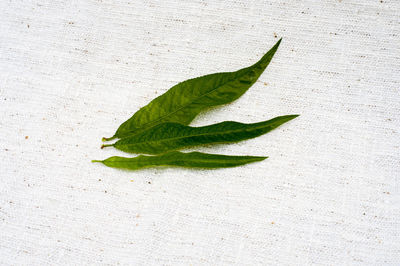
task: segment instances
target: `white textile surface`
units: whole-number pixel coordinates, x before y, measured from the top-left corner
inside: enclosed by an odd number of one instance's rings
[[[223,1],[81,0],[1,0],[0,8],[0,263],[6,265],[76,265],[95,264],[118,265],[400,265],[400,1],[396,0],[252,0]],[[111,136],[119,125],[136,111],[180,81],[206,74],[240,69],[257,61],[282,36],[283,41],[271,64],[256,83],[238,101],[201,113],[191,125],[204,125],[227,120],[255,122],[286,114],[302,114],[298,118],[263,136],[235,144],[202,147],[191,149],[211,153],[238,155],[268,155],[268,160],[234,168],[211,170],[172,168],[152,168],[134,172],[109,168],[89,161],[125,154],[111,148],[100,150],[101,138]]]

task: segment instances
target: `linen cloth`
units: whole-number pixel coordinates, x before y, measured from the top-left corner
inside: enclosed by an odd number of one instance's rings
[[[113,1],[109,0],[21,1],[2,0],[0,4],[0,181],[0,263],[4,265],[83,265],[88,264],[121,265],[400,265],[400,116],[400,1],[388,0],[216,1]],[[229,169],[203,170],[172,168],[154,168],[132,172],[109,168],[89,161],[124,154],[112,148],[100,150],[101,138],[111,136],[119,125],[136,111],[180,81],[210,73],[236,70],[251,65],[273,46],[281,36],[283,41],[271,64],[257,82],[236,102],[201,113],[191,125],[204,125],[229,120],[251,123],[269,119],[279,115],[300,114],[298,118],[266,135],[236,144],[201,147],[192,150],[221,154],[270,156],[266,161]]]

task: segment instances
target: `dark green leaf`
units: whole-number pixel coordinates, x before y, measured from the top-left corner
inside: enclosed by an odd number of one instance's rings
[[[118,149],[126,152],[135,153],[157,154],[186,147],[194,146],[203,144],[222,143],[229,143],[239,141],[256,137],[266,133],[276,128],[284,123],[293,119],[299,115],[285,115],[266,121],[250,124],[229,121],[202,127],[192,127],[170,122],[160,124],[136,134],[120,140],[113,144],[104,146],[113,146]]]
[[[233,72],[216,73],[188,80],[180,83],[174,86],[164,94],[156,98],[138,111],[129,119],[120,126],[112,138],[103,138],[103,140],[110,140],[116,138],[122,138],[133,134],[143,129],[149,128],[158,124],[166,122],[176,122],[185,125],[189,124],[199,112],[209,107],[228,103],[238,98],[248,90],[253,85],[269,64],[281,41],[279,40],[270,51],[269,51],[256,63],[249,67]]]
[[[197,152],[185,153],[174,151],[160,155],[154,156],[149,156],[141,155],[133,158],[129,158],[114,156],[102,161],[94,160],[91,162],[100,162],[107,166],[111,167],[135,170],[143,168],[158,166],[178,166],[185,167],[208,168],[221,168],[238,166],[253,162],[262,161],[268,157],[248,156],[234,156],[211,154]]]

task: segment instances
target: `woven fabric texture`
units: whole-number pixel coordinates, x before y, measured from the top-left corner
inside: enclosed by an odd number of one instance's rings
[[[2,0],[0,7],[0,265],[81,265],[94,264],[117,265],[400,265],[400,0],[314,0],[160,1],[72,0],[68,1]],[[221,154],[270,156],[267,160],[235,168],[212,170],[169,168],[154,168],[132,172],[109,168],[89,161],[124,154],[112,148],[100,150],[101,138],[111,136],[119,125],[136,111],[180,81],[206,74],[236,70],[256,62],[282,36],[283,41],[270,66],[247,93],[233,103],[202,112],[191,125],[204,125],[229,120],[251,123],[269,119],[279,115],[298,114],[302,116],[266,135],[236,144],[201,147],[192,150]]]

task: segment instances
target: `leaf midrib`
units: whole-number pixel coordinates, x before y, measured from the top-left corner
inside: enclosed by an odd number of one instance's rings
[[[193,158],[187,159],[189,158],[176,158],[172,159],[168,158],[158,158],[164,161],[160,162],[158,162],[152,161],[148,162],[148,165],[168,165],[168,163],[176,163],[180,161],[187,162],[202,162],[221,163],[230,163],[233,161],[228,161],[223,159],[219,159],[215,160],[216,159],[198,158]],[[238,163],[240,161],[251,161],[256,160],[254,161],[261,160],[266,158],[268,157],[261,157],[255,156],[252,158],[234,158],[237,160],[232,162],[234,163]],[[113,161],[113,162],[120,163],[127,163],[127,161],[123,160],[119,161],[118,159],[117,161]],[[147,167],[145,166],[140,166],[143,167]]]

